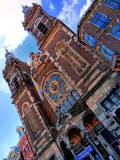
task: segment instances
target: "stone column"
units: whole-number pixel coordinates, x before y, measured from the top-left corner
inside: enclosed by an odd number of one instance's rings
[[[74,158],[74,160],[78,160],[76,155],[73,149],[73,144],[69,141],[66,147],[72,154]]]

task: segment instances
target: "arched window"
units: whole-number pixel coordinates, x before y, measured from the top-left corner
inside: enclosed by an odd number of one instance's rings
[[[80,97],[77,93],[76,91],[72,91],[72,95],[75,99],[77,102],[80,98]]]
[[[71,105],[73,106],[75,104],[75,100],[72,98],[74,97],[68,96],[68,98],[67,98]]]
[[[72,107],[70,105],[65,99],[64,104],[68,110]]]
[[[114,25],[110,32],[110,34],[111,34],[117,38],[120,39],[120,23],[116,23],[118,24]]]
[[[56,113],[59,118],[60,116],[60,112],[58,108],[56,108]]]
[[[63,113],[67,112],[64,106],[62,105],[60,105],[60,109]]]

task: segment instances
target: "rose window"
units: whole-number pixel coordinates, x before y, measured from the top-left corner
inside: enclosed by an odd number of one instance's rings
[[[54,73],[56,74],[51,74],[47,79],[45,82],[45,91],[48,96],[53,100],[54,100],[54,101],[59,99],[60,95],[61,97],[65,90],[65,81],[64,81],[62,76],[59,74]]]

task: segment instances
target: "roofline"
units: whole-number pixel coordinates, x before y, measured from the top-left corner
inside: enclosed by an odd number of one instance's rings
[[[93,1],[87,10],[81,18],[77,26],[77,29],[79,27],[82,22],[85,18],[88,13],[91,9],[94,4],[97,0],[93,0]]]

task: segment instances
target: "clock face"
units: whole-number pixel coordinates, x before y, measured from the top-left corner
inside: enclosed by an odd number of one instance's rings
[[[54,73],[50,75],[49,75],[46,80],[45,83],[44,89],[46,93],[52,100],[56,101],[60,98],[58,97],[61,97],[65,90],[65,82],[62,76],[58,73]]]

